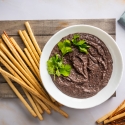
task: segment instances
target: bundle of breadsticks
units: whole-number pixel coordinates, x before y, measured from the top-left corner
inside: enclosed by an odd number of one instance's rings
[[[41,50],[36,40],[32,30],[28,22],[25,22],[25,24],[27,31],[24,30],[24,31],[19,30],[19,35],[24,43],[26,47],[24,50],[22,50],[13,37],[9,38],[9,37],[5,31],[4,31],[2,35],[2,39],[0,39],[0,63],[1,63],[5,66],[7,70],[5,70],[0,67],[0,72],[7,82],[8,84],[12,89],[25,106],[31,114],[32,115],[35,117],[37,116],[40,120],[43,120],[43,116],[41,115],[45,112],[44,111],[48,113],[49,114],[51,114],[51,110],[53,109],[61,114],[67,118],[68,116],[68,114],[64,112],[64,111],[60,109],[61,104],[59,103],[50,96],[46,91],[43,86],[42,81],[40,77],[39,70],[39,63],[41,52]],[[28,101],[25,99],[14,85],[13,82],[15,82],[21,86],[28,100]]]
[[[104,124],[109,125],[125,125],[125,99],[116,109],[110,112],[102,117],[96,121],[98,124],[99,125],[106,125]]]

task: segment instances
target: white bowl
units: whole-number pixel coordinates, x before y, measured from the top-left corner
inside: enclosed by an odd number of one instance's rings
[[[123,68],[123,62],[122,57],[120,51],[113,38],[104,31],[96,27],[91,26],[87,25],[75,25],[63,29],[58,32],[50,38],[50,39],[46,44],[43,49],[42,54],[40,60],[40,75],[42,79],[43,84],[48,93],[56,100],[62,104],[68,107],[80,109],[84,109],[93,107],[98,105],[104,102],[109,98],[111,97],[118,87],[119,84],[122,76]],[[79,33],[77,32],[84,33],[88,33],[96,36],[103,41],[109,50],[111,54],[113,61],[113,69],[111,77],[106,87],[105,87],[99,92],[94,96],[89,98],[83,99],[74,98],[66,95],[59,90],[55,85],[52,80],[49,74],[48,75],[47,67],[46,63],[49,58],[49,57],[54,46],[65,36],[70,35],[68,34]]]

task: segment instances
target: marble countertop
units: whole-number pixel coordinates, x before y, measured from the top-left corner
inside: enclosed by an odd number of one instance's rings
[[[31,20],[52,19],[90,19],[111,18],[115,18],[118,20],[121,15],[125,10],[125,0],[71,0],[18,0],[0,0],[0,20]],[[100,105],[90,109],[80,110],[63,107],[64,110],[68,113],[70,117],[67,119],[63,118],[62,116],[57,113],[53,111],[51,115],[49,116],[48,114],[44,114],[44,121],[40,121],[36,118],[32,117],[27,110],[20,101],[21,100],[15,99],[0,99],[0,125],[82,125],[95,125],[95,121],[100,117],[107,113],[118,106],[125,98],[125,71],[124,71],[122,79],[120,83],[120,85],[117,90],[116,97],[112,98]],[[117,22],[116,25],[116,41],[122,53],[123,59],[125,62],[125,31]]]

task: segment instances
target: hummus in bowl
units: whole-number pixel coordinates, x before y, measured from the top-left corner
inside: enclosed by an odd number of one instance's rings
[[[44,87],[53,98],[62,104],[69,107],[73,108],[84,109],[96,106],[104,102],[105,101],[110,97],[111,97],[116,90],[120,82],[120,80],[122,76],[123,68],[123,64],[122,57],[120,51],[113,38],[105,32],[99,28],[87,25],[75,25],[63,29],[58,32],[50,38],[50,39],[46,44],[43,50],[40,61],[40,75],[42,79]],[[47,62],[51,57],[56,55],[57,54],[58,54],[65,66],[66,64],[70,65],[70,70],[69,75],[65,76],[57,74],[58,76],[53,77],[55,76],[52,74],[50,75],[48,71]],[[69,52],[62,56],[61,52],[58,48],[58,42],[63,41],[68,39],[71,43],[71,47],[72,51]],[[72,40],[75,34],[79,36],[78,41],[80,40],[84,40],[87,46],[89,46],[87,50],[82,53],[83,52],[78,49],[82,46],[76,46],[76,48],[72,42]]]

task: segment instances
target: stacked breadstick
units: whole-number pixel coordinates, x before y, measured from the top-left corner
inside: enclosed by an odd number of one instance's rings
[[[110,112],[104,116],[97,120],[97,123],[100,125],[106,124],[107,125],[125,125],[125,99],[116,109]]]
[[[19,30],[19,34],[26,47],[23,51],[14,39],[13,37],[9,38],[9,37],[4,30],[2,35],[2,39],[0,39],[0,62],[5,66],[8,71],[3,70],[0,66],[0,72],[7,82],[8,84],[12,89],[25,106],[31,114],[35,117],[37,116],[40,120],[43,120],[42,114],[44,111],[48,113],[49,114],[51,113],[51,109],[53,109],[61,114],[66,117],[68,117],[68,114],[64,112],[64,111],[60,109],[61,104],[56,101],[47,93],[42,84],[42,81],[40,77],[39,70],[39,63],[40,59],[41,51],[35,38],[31,28],[28,22],[26,22],[25,25],[27,29],[28,33],[24,30],[24,31]],[[14,82],[13,81],[19,84],[22,88],[26,96],[29,101],[29,103],[26,101],[17,89],[12,82]]]

